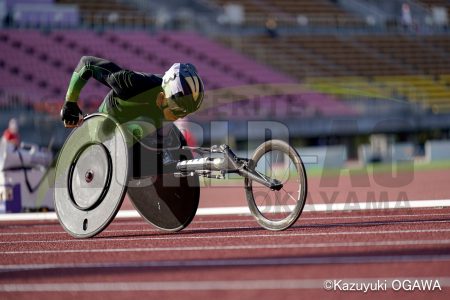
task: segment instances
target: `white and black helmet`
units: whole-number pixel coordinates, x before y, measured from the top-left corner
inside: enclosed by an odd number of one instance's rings
[[[204,88],[203,83],[194,65],[187,63],[174,63],[168,71],[166,71],[162,79],[163,80],[162,85],[165,95],[168,100],[168,105],[172,112],[178,117],[182,117],[199,109],[202,103],[204,95]]]

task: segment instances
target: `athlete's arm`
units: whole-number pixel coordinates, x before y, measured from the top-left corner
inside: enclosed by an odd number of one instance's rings
[[[107,79],[111,74],[122,70],[123,69],[116,64],[104,59],[91,56],[83,56],[80,60],[77,66],[72,75],[66,95],[66,101],[71,102],[77,102],[81,91],[91,77],[93,77],[100,82],[106,86],[111,87],[107,80]]]
[[[113,96],[125,101],[130,99],[139,100],[135,98],[146,91],[161,87],[161,78],[155,75],[131,71],[124,69],[112,62],[101,58],[90,56],[83,56],[80,60],[71,78],[66,95],[65,103],[61,112],[61,117],[67,127],[75,127],[81,114],[77,104],[78,99],[81,91],[91,77],[95,79],[113,90]],[[148,101],[147,97],[141,101]]]
[[[104,59],[91,56],[82,56],[72,75],[66,95],[64,104],[61,110],[61,118],[64,123],[65,127],[76,127],[82,119],[82,113],[77,104],[78,99],[81,91],[91,77],[93,77],[100,82],[108,86],[110,85],[106,81],[109,75],[122,69],[117,65]]]
[[[77,101],[82,89],[90,78],[92,77],[113,90],[116,96],[123,100],[126,100],[149,89],[161,86],[161,79],[154,75],[126,70],[114,63],[104,59],[91,56],[83,56],[80,61],[72,76],[66,96],[66,101],[75,102]]]

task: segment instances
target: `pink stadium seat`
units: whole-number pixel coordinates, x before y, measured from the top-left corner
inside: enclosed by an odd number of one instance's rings
[[[105,32],[101,34],[86,30],[59,30],[47,34],[34,30],[1,30],[0,35],[5,42],[0,43],[0,51],[3,57],[7,58],[1,71],[2,79],[1,88],[10,90],[14,86],[19,89],[24,79],[28,78],[27,83],[22,85],[29,89],[30,100],[41,101],[43,97],[63,99],[72,72],[82,55],[100,56],[113,61],[125,68],[145,72],[161,74],[175,62],[190,62],[196,65],[203,76],[207,90],[246,85],[269,83],[296,83],[295,79],[281,73],[193,32],[162,32],[155,34],[139,31],[123,31]],[[292,101],[298,101],[310,110],[321,115],[354,114],[353,110],[340,101],[331,96],[311,91],[306,91],[301,94],[289,96]],[[94,81],[88,84],[79,97],[100,103],[108,89]],[[286,106],[288,96],[273,96],[264,101],[269,103],[275,99],[280,106]],[[14,74],[7,70],[12,68],[17,70]]]

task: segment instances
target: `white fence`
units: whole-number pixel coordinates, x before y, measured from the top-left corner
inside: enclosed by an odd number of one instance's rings
[[[431,140],[426,142],[425,147],[425,153],[426,159],[427,161],[446,160],[450,160],[450,141],[446,140]]]

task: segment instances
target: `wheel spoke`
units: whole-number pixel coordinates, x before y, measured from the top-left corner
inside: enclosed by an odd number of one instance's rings
[[[275,208],[281,204],[280,200],[279,193],[274,193],[275,201]]]
[[[286,191],[283,187],[282,190],[285,191],[288,196],[293,200],[294,200],[294,204],[295,203],[298,201],[289,193],[291,192]],[[299,191],[300,193],[300,190]]]
[[[269,196],[270,191],[268,192],[267,192],[262,202],[262,204],[263,206],[266,201],[268,194]]]
[[[270,151],[269,154],[266,155],[268,156],[265,160],[265,166],[268,167],[264,170],[266,171],[265,173],[269,173],[268,176],[271,177],[272,175],[272,154]],[[267,171],[268,169],[270,171],[268,172]]]
[[[288,180],[290,176],[290,166],[291,162],[289,158],[288,164],[288,168],[286,168],[283,174],[282,178],[284,179],[285,176],[287,172],[289,172],[287,177],[286,181],[283,181],[283,183],[288,181]]]

